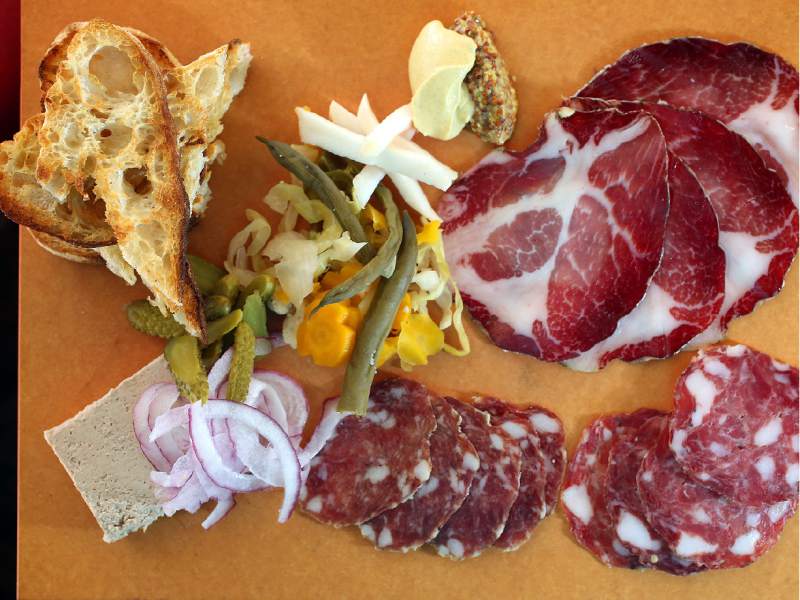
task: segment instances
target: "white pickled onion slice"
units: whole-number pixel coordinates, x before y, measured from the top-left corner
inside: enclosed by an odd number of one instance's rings
[[[394,139],[412,126],[412,115],[410,103],[396,109],[391,113],[371,131],[365,137],[364,143],[361,149],[366,155],[374,157],[377,156],[387,148]]]
[[[359,209],[363,209],[379,184],[386,174],[383,170],[375,166],[366,166],[353,178],[353,199]]]
[[[365,136],[340,126],[304,108],[297,107],[295,111],[299,122],[300,138],[305,143],[318,146],[338,155],[369,165],[377,166],[387,172],[395,172],[409,176],[443,190],[447,190],[458,174],[426,152],[416,152],[392,143],[382,152],[374,157],[364,153],[361,149],[365,141]]]
[[[329,440],[333,437],[336,428],[340,421],[351,413],[337,411],[338,402],[338,398],[331,398],[325,401],[323,408],[323,413],[319,423],[305,447],[300,452],[298,456],[302,465],[304,466],[310,463],[311,459],[318,454]]]
[[[208,376],[209,394],[210,398],[219,398],[220,388],[226,379],[231,367],[233,356],[233,348],[229,348],[215,363],[210,370]]]

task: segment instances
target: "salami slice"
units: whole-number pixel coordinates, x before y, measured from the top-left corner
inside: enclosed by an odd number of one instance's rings
[[[669,545],[676,555],[711,568],[741,567],[750,564],[775,544],[787,519],[792,515],[796,507],[788,500],[756,507],[747,507],[727,497],[719,495],[690,477],[683,471],[669,448],[669,436],[665,433],[654,448],[647,453],[637,477],[638,488],[645,510],[647,521]]]
[[[541,441],[537,432],[530,420],[505,403],[495,398],[487,397],[478,397],[475,406],[491,415],[492,425],[502,428],[521,450],[521,472],[519,493],[511,509],[502,534],[493,546],[509,551],[516,549],[529,539],[535,527],[547,514],[547,505],[545,497],[547,482],[546,460],[541,448]]]
[[[546,515],[551,514],[558,503],[559,495],[564,478],[567,459],[564,438],[563,426],[560,420],[553,412],[536,405],[517,410],[527,417],[539,436],[541,450],[545,458],[546,485],[545,492]]]
[[[682,468],[697,480],[721,494],[743,504],[759,506],[784,500],[797,503],[800,456],[798,452],[798,370],[742,345],[713,347],[700,352],[679,379],[675,392],[675,408],[671,421],[671,448]]]
[[[436,397],[433,401],[433,409],[436,416],[437,426],[430,439],[432,468],[430,477],[416,492],[412,497],[396,507],[378,515],[360,526],[362,534],[380,548],[405,552],[415,549],[434,538],[440,529],[463,503],[467,496],[474,476],[479,467],[479,461],[476,449],[459,427],[461,416],[444,400]]]
[[[462,505],[443,527],[433,542],[440,555],[456,559],[461,559],[476,556],[495,542],[502,533],[511,509],[519,493],[521,460],[520,450],[510,437],[499,427],[491,426],[489,414],[470,405],[448,397],[447,402],[462,416],[461,428],[475,447],[480,462],[480,466],[473,480],[468,496]]]
[[[642,409],[634,413],[607,416],[596,420],[585,429],[567,471],[565,486],[561,499],[571,530],[577,541],[607,565],[628,568],[638,568],[642,566],[637,555],[629,551],[617,536],[615,520],[606,502],[606,489],[610,448],[620,436],[632,437],[642,424],[660,413],[650,409]]]
[[[645,510],[637,488],[637,475],[646,454],[660,440],[668,426],[669,416],[665,413],[658,413],[649,418],[628,435],[619,435],[610,449],[608,463],[608,473],[605,492],[608,511],[613,518],[616,536],[628,550],[637,556],[642,565],[656,568],[672,574],[684,575],[704,570],[702,566],[674,555],[666,543],[652,528],[646,521]]]
[[[436,426],[429,391],[419,383],[402,379],[390,379],[372,385],[366,416],[349,415],[341,420],[322,451],[311,461],[307,478],[300,495],[301,506],[307,514],[319,521],[337,526],[360,524],[406,500],[429,478],[431,471],[430,444],[429,439]]]
[[[679,38],[648,45],[629,51],[614,63],[601,71],[576,95],[609,99],[663,102],[679,108],[697,109],[723,122],[732,130],[743,136],[761,155],[767,165],[779,174],[796,205],[798,201],[798,71],[780,57],[745,43],[724,44],[713,40],[698,38]]]
[[[444,244],[453,275],[473,316],[481,323],[495,344],[505,349],[528,353],[547,361],[569,360],[612,334],[618,321],[640,302],[662,255],[668,206],[667,157],[664,138],[655,122],[645,115],[621,114],[616,110],[576,111],[563,109],[546,117],[538,141],[521,153],[492,152],[455,183],[436,206],[444,220]]]

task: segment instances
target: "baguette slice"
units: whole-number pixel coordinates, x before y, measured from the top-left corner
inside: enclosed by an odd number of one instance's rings
[[[69,242],[77,247],[94,247],[115,244],[114,232],[104,219],[105,205],[91,193],[82,194],[72,189],[61,202],[40,186],[36,179],[36,166],[40,151],[38,136],[45,117],[41,113],[28,119],[12,140],[0,143],[0,208],[10,219],[19,224]]]
[[[132,409],[145,390],[154,384],[173,380],[164,356],[160,356],[65,422],[44,432],[44,437],[55,453],[104,533],[103,540],[110,543],[118,540],[134,531],[145,529],[163,514],[149,480],[149,475],[153,467],[144,456],[134,435]]]
[[[205,338],[205,323],[199,293],[191,277],[186,252],[189,204],[181,177],[175,131],[160,70],[149,53],[137,38],[120,28],[101,20],[93,20],[76,31],[68,44],[61,63],[45,96],[45,116],[38,135],[40,148],[35,176],[44,189],[61,202],[76,192],[82,195],[91,193],[105,201],[107,221],[113,230],[123,258],[133,267],[154,295],[156,303],[170,312],[196,337]]]

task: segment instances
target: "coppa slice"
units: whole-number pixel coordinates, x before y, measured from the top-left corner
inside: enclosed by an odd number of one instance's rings
[[[717,319],[691,342],[695,346],[719,340],[732,318],[750,313],[760,301],[772,297],[781,289],[785,275],[797,251],[798,241],[798,217],[797,210],[775,172],[768,169],[750,144],[718,121],[696,111],[680,110],[661,104],[629,102],[609,102],[579,98],[569,102],[572,107],[593,108],[611,105],[625,111],[644,111],[657,119],[667,141],[668,148],[695,176],[707,195],[717,217],[719,229],[719,244],[726,256],[725,297]]]
[[[711,568],[741,567],[751,563],[773,546],[778,539],[786,521],[793,513],[795,508],[788,500],[759,507],[746,507],[727,497],[718,495],[708,488],[692,479],[683,471],[670,450],[666,433],[646,456],[636,479],[648,522],[667,542],[676,555]]]
[[[703,190],[696,179],[681,161],[671,155],[669,171],[670,209],[667,224],[662,261],[651,281],[643,301],[619,322],[613,334],[578,356],[564,363],[571,368],[583,371],[593,371],[601,369],[614,359],[633,361],[645,358],[662,358],[672,355],[698,334],[710,326],[719,313],[724,298],[725,282],[725,255],[718,245],[718,230],[716,216]]]
[[[582,112],[565,109],[547,116],[537,142],[521,153],[492,152],[455,183],[437,206],[443,219],[444,243],[453,274],[474,317],[483,325],[494,342],[505,349],[528,353],[544,360],[559,361],[571,358],[612,334],[618,321],[639,303],[661,258],[668,207],[666,144],[656,123],[645,115],[622,114],[612,110]]]
[[[541,449],[541,442],[538,434],[530,420],[505,403],[495,398],[487,397],[476,398],[475,406],[491,415],[491,423],[499,427],[519,446],[521,453],[521,472],[519,493],[511,509],[502,534],[493,546],[506,550],[514,550],[529,539],[535,527],[547,514],[545,494],[547,483],[546,459]]]
[[[797,504],[800,461],[798,450],[798,370],[742,345],[722,346],[701,351],[683,373],[675,388],[675,409],[670,422],[670,445],[678,462],[685,471],[706,486],[742,504],[759,506],[784,500]]]
[[[322,451],[311,461],[307,478],[300,495],[301,505],[307,514],[319,521],[337,526],[360,524],[408,499],[431,475],[430,437],[437,425],[428,390],[419,383],[402,379],[389,379],[373,385],[366,415],[362,417],[350,415],[341,420]]]
[[[667,545],[646,521],[645,510],[638,492],[636,479],[643,460],[648,451],[654,447],[662,437],[668,425],[669,416],[665,413],[657,413],[645,421],[628,435],[619,435],[609,451],[608,472],[605,491],[606,495],[607,509],[614,521],[615,533],[624,546],[637,556],[642,565],[649,566],[677,575],[684,575],[704,570],[702,566],[674,555]]]
[[[637,556],[629,551],[617,536],[615,521],[606,502],[606,485],[608,468],[609,452],[615,440],[622,436],[631,437],[643,423],[660,413],[650,409],[642,409],[634,413],[606,416],[595,421],[585,429],[571,462],[568,467],[562,501],[571,530],[577,541],[607,565],[628,568],[637,568],[642,566]]]
[[[576,95],[608,99],[662,102],[678,107],[699,110],[723,122],[753,145],[769,167],[778,173],[797,206],[798,198],[798,71],[780,57],[745,43],[726,44],[702,38],[678,38],[637,48],[626,53],[618,61],[602,70]]]
[[[415,549],[432,539],[466,499],[474,476],[479,467],[479,461],[476,449],[459,428],[461,417],[444,399],[436,398],[432,403],[438,426],[430,438],[432,468],[430,477],[410,499],[361,525],[361,533],[379,548],[404,551]]]
[[[461,559],[476,556],[492,544],[500,537],[511,509],[518,495],[520,483],[521,452],[501,428],[490,425],[490,418],[488,414],[470,405],[448,397],[447,401],[462,417],[461,428],[477,451],[480,464],[466,500],[444,526],[432,543],[440,555],[455,559]]]

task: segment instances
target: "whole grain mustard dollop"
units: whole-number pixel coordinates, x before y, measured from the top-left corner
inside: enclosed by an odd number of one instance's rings
[[[424,135],[442,140],[451,140],[462,130],[474,112],[474,104],[464,83],[464,79],[473,66],[475,60],[476,44],[471,38],[448,29],[437,19],[426,24],[420,32],[412,48],[409,59],[409,76],[412,92],[412,116],[414,127]]]

